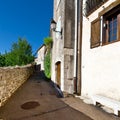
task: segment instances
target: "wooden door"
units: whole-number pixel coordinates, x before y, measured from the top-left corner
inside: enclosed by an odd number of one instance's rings
[[[61,85],[61,62],[57,62],[56,65],[56,81],[58,86],[60,87]]]

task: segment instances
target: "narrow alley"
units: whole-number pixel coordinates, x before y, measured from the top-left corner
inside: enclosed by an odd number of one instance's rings
[[[36,72],[27,82],[25,82],[7,102],[4,106],[0,108],[0,120],[91,120],[91,118],[80,112],[76,110],[75,110],[68,105],[63,102],[59,97],[59,95],[58,93],[52,85],[51,82],[48,82],[44,80],[41,76],[41,74]]]

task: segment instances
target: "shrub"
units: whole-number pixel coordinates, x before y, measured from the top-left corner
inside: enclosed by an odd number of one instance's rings
[[[52,38],[51,37],[47,37],[45,38],[44,39],[44,43],[46,46],[47,51],[46,49],[46,55],[44,61],[44,65],[45,71],[44,69],[46,77],[49,79],[51,78],[51,52]]]
[[[48,52],[47,53],[45,57],[44,62],[45,74],[48,79],[52,78],[51,77],[51,56],[50,51]]]
[[[52,42],[52,38],[51,37],[48,37],[44,38],[44,44],[47,46],[51,44]]]

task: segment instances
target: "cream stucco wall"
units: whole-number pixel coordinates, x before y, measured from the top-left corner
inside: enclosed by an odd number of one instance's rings
[[[98,13],[103,10],[103,9],[102,5],[101,7],[89,16],[87,17],[89,18],[83,17],[83,28],[82,47],[82,69],[81,67],[82,73],[82,96],[90,97],[95,94],[99,94],[118,100],[120,100],[120,75],[119,70],[120,72],[120,42],[116,42],[108,45],[98,47],[91,49],[90,48],[91,22],[94,20],[98,17]],[[115,1],[116,0],[110,0],[104,4],[104,8],[105,8]]]
[[[38,64],[36,65],[40,65],[42,67],[39,69],[44,70],[44,62],[45,50],[45,45],[43,45],[38,51],[37,53],[38,55],[36,60],[34,61]]]

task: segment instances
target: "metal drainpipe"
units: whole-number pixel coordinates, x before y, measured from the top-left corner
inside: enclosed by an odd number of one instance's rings
[[[77,49],[78,37],[78,0],[75,0],[75,37],[74,41],[75,39],[74,46],[74,93],[77,93],[77,51],[78,47]]]
[[[82,28],[83,14],[82,15],[83,11],[83,0],[77,0],[79,1],[78,5],[79,3],[79,12],[78,27],[78,34],[79,32],[78,37],[78,44],[77,42],[78,48],[78,53],[77,66],[78,66],[77,69],[78,67],[77,72],[77,79],[78,77],[77,82],[77,92],[80,96],[81,94],[81,89],[82,85],[81,87],[82,78],[81,80],[82,73],[81,75],[82,72],[81,71],[82,57]]]

